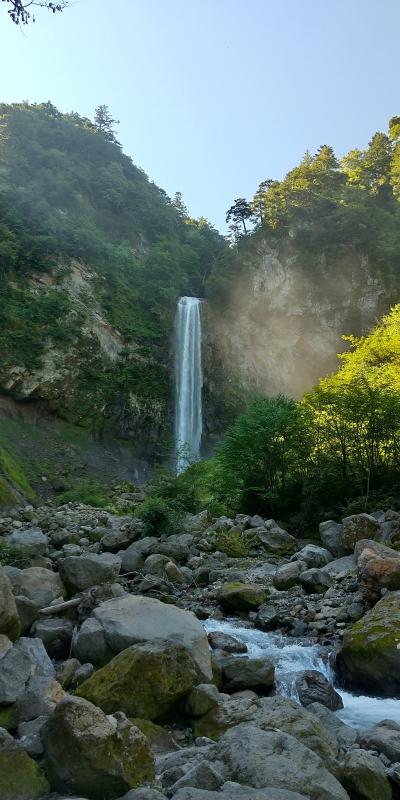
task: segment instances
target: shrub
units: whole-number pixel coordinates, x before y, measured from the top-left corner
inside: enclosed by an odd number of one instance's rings
[[[181,512],[174,508],[165,500],[161,497],[153,496],[148,496],[136,509],[135,515],[143,521],[146,535],[153,536],[159,536],[163,534],[172,534],[178,532],[181,524],[183,516]]]

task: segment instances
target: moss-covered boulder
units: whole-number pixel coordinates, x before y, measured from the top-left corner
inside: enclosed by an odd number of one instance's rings
[[[34,800],[44,795],[49,789],[49,785],[36,762],[28,756],[22,748],[4,728],[0,728],[0,794],[1,800]]]
[[[361,749],[350,751],[347,755],[343,764],[340,770],[340,781],[348,792],[351,798],[355,798],[359,800],[392,800],[392,790],[386,774],[384,766],[381,760],[367,751]]]
[[[267,588],[256,584],[246,584],[239,582],[232,582],[222,585],[218,594],[218,599],[221,605],[225,610],[234,612],[237,611],[246,611],[258,609],[269,598],[269,592]]]
[[[80,697],[68,697],[58,705],[42,732],[47,774],[53,789],[59,792],[76,793],[93,800],[110,800],[121,797],[130,789],[154,778],[154,764],[147,738],[122,714],[109,718],[98,708]]]
[[[76,694],[92,702],[108,714],[121,709],[130,717],[138,717],[149,720],[160,720],[172,710],[179,700],[187,695],[198,682],[198,671],[193,659],[184,647],[168,642],[158,640],[154,642],[148,642],[131,646],[123,651],[95,673],[77,689]]]
[[[9,639],[14,640],[20,635],[21,625],[13,593],[11,583],[0,566],[0,634],[6,635]]]
[[[400,696],[400,592],[393,592],[388,594],[382,599],[356,623],[345,631],[341,648],[337,656],[337,667],[343,681],[350,687],[382,696]]]

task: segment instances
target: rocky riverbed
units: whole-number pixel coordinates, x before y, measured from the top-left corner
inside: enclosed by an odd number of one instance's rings
[[[321,523],[318,543],[300,541],[271,520],[244,516],[211,520],[206,512],[187,518],[182,534],[147,536],[140,520],[77,504],[22,506],[0,516],[0,769],[1,800],[73,800],[163,800],[367,800],[395,800],[400,797],[400,515],[389,510]],[[236,542],[236,558],[227,545]]]

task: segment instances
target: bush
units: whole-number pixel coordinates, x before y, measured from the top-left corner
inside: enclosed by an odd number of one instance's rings
[[[146,535],[153,536],[160,536],[163,534],[171,534],[179,532],[180,527],[183,519],[183,514],[161,497],[153,496],[149,496],[136,509],[135,515],[143,521]]]
[[[259,543],[257,537],[250,531],[243,532],[235,531],[218,531],[215,538],[215,549],[220,551],[233,558],[239,558],[249,556],[251,552]]]
[[[0,565],[7,565],[22,569],[26,568],[31,563],[31,550],[22,548],[12,545],[0,538]]]
[[[73,487],[58,495],[58,501],[60,505],[70,502],[76,502],[100,508],[108,508],[112,509],[110,496],[102,485],[93,479],[85,479],[76,483]]]

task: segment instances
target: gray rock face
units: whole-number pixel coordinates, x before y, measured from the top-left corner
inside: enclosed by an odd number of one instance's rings
[[[154,778],[154,767],[147,740],[140,731],[121,714],[109,718],[99,709],[81,698],[69,697],[58,704],[52,716],[41,731],[45,755],[46,768],[52,788],[61,791],[77,792],[93,800],[98,800],[118,798],[132,788]]]
[[[16,639],[20,633],[21,627],[20,621],[10,581],[3,571],[0,566],[0,633],[5,635],[12,640]]]
[[[20,529],[13,532],[4,538],[7,543],[33,557],[43,555],[47,552],[48,544],[48,537],[39,528],[31,528],[22,530]]]
[[[257,788],[273,787],[291,790],[310,797],[310,800],[349,800],[348,795],[338,781],[327,770],[319,757],[292,736],[275,730],[262,730],[252,725],[243,724],[226,732],[220,740],[216,748],[215,757],[224,764],[226,775],[240,783]]]
[[[298,583],[300,575],[307,570],[307,565],[305,561],[301,560],[295,560],[295,561],[285,564],[278,568],[273,578],[273,585],[279,590],[287,590]]]
[[[319,703],[334,711],[343,708],[343,703],[342,699],[322,673],[314,670],[306,670],[297,678],[295,684],[301,704],[306,707],[315,702]]]
[[[260,694],[269,694],[275,684],[275,668],[273,663],[267,658],[237,658],[233,656],[226,656],[221,659],[223,690],[227,692],[235,692],[250,689]]]
[[[306,563],[307,568],[322,567],[329,563],[333,558],[332,554],[328,549],[312,544],[307,544],[299,551],[292,556],[291,561],[302,561]]]
[[[336,557],[340,557],[345,555],[344,549],[342,543],[343,526],[333,520],[329,520],[321,523],[319,526],[319,532],[321,541],[323,546]]]
[[[301,795],[297,792],[293,792],[285,789],[278,789],[269,787],[264,789],[254,789],[231,782],[227,782],[222,786],[222,790],[217,792],[191,788],[180,789],[173,797],[173,800],[309,800],[309,795]],[[136,800],[136,798],[129,798],[129,800]]]
[[[121,566],[121,561],[120,557],[109,553],[95,554],[97,553],[87,553],[80,556],[71,556],[66,558],[60,562],[60,572],[63,580],[68,589],[72,593],[82,591],[96,585],[113,582],[119,573]]]
[[[343,519],[342,542],[342,546],[346,554],[352,553],[357,542],[362,539],[375,539],[380,527],[378,521],[369,514],[363,513],[349,516]]]
[[[30,678],[34,676],[41,676],[53,678],[55,673],[53,665],[40,639],[20,638],[1,660],[0,679],[0,705],[13,704],[23,692]]]
[[[24,596],[35,603],[38,608],[43,608],[49,605],[58,598],[64,598],[66,594],[65,588],[58,573],[42,567],[32,567],[21,570],[11,578],[14,594],[20,596]]]
[[[212,679],[211,661],[207,637],[202,625],[192,613],[154,599],[141,596],[127,595],[101,603],[83,624],[77,638],[75,649],[76,655],[80,660],[103,665],[116,654],[133,644],[161,639],[179,644],[186,648],[198,666],[200,675],[207,681]]]
[[[332,585],[333,581],[330,575],[322,569],[312,568],[307,570],[300,575],[300,583],[307,592],[312,593],[322,594],[326,592],[328,588]]]
[[[70,649],[74,625],[69,619],[57,617],[42,618],[34,622],[30,634],[42,640],[47,652],[52,658],[59,659],[68,657]]]
[[[340,778],[344,786],[352,797],[362,800],[391,800],[392,796],[392,790],[383,765],[381,760],[370,753],[360,749],[351,751],[347,755],[343,765],[340,770]]]

